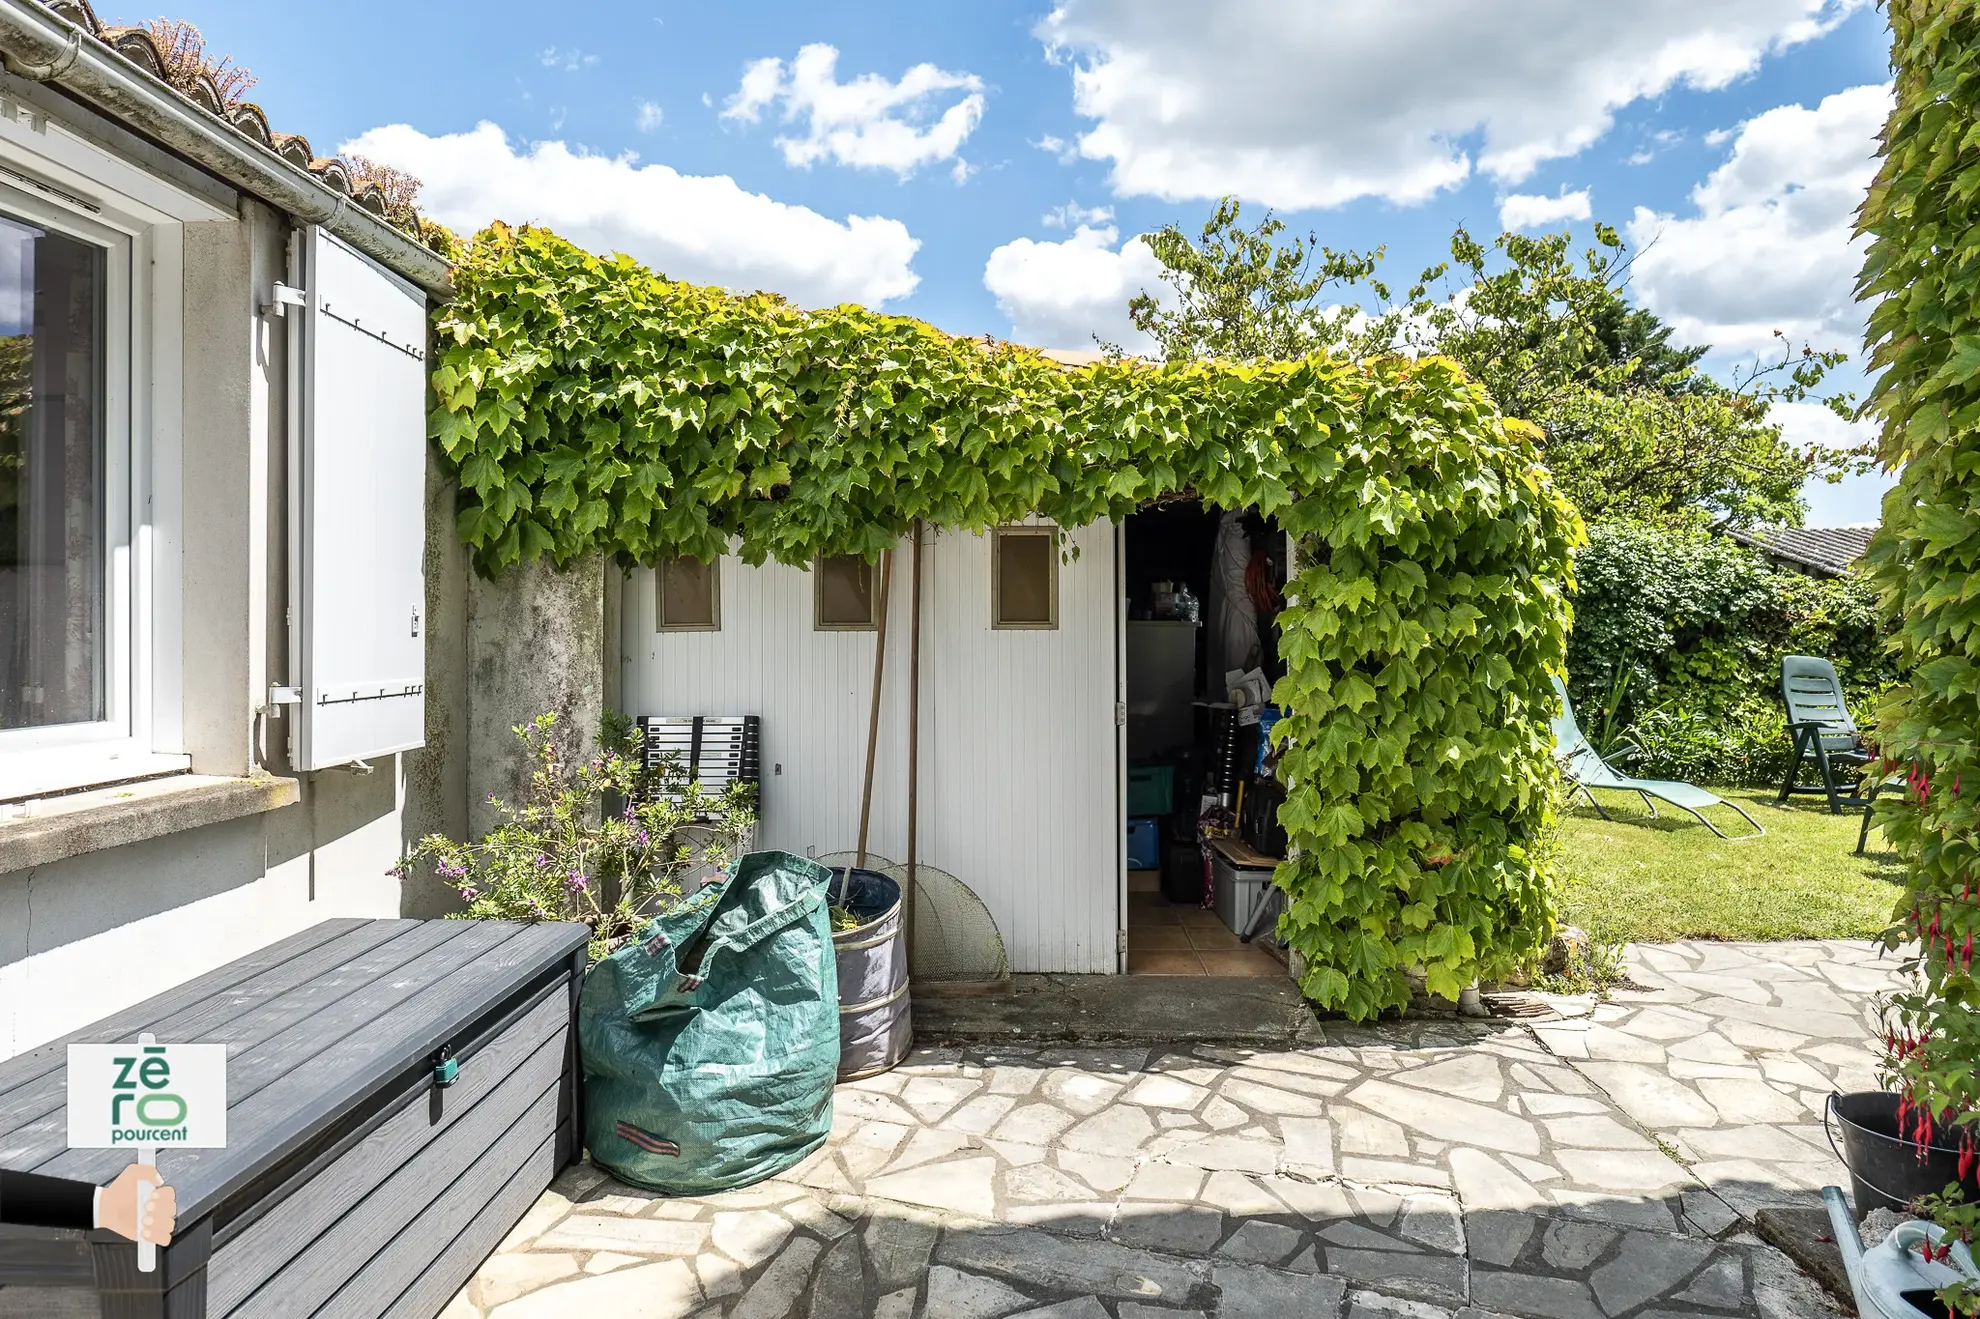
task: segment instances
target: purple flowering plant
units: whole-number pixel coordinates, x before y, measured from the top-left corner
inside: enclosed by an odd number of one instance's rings
[[[726,871],[750,843],[756,818],[753,786],[736,784],[721,794],[707,795],[676,760],[648,768],[638,730],[624,716],[607,716],[595,755],[571,755],[552,712],[514,729],[532,766],[528,790],[519,803],[491,798],[500,822],[477,842],[461,842],[436,833],[423,838],[399,866],[402,875],[424,865],[461,894],[467,919],[582,921],[591,927],[593,959],[612,952],[652,916],[680,898],[685,877]]]

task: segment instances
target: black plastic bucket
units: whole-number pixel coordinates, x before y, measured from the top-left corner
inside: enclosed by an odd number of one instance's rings
[[[833,933],[839,981],[841,1052],[838,1075],[841,1081],[884,1073],[905,1058],[912,1045],[911,1011],[900,885],[892,878],[876,871],[834,867],[828,892],[834,904],[849,909],[859,924]]]
[[[1837,1152],[1851,1174],[1855,1213],[1859,1220],[1878,1207],[1902,1212],[1919,1197],[1943,1192],[1949,1184],[1959,1182],[1969,1202],[1980,1197],[1980,1176],[1960,1177],[1958,1145],[1939,1143],[1957,1139],[1934,1130],[1922,1154],[1917,1143],[1900,1134],[1898,1120],[1899,1096],[1890,1092],[1874,1091],[1830,1096],[1829,1109],[1841,1131],[1842,1146]]]

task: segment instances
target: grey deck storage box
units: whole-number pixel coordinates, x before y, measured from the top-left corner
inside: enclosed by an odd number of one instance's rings
[[[137,1273],[135,1245],[110,1234],[0,1229],[0,1316],[100,1316],[104,1319],[180,1319],[336,1316],[432,1319],[576,1153],[578,1092],[574,1016],[589,932],[580,924],[338,919],[318,925],[66,1038],[0,1064],[0,1166],[103,1184],[131,1161],[129,1151],[66,1149],[64,1064],[68,1042],[127,1042],[149,1029],[164,1043],[222,1042],[228,1044],[228,1148],[160,1151],[157,1165],[178,1196],[178,1225],[154,1272]],[[444,1047],[460,1065],[452,1085],[438,1085],[434,1061]]]

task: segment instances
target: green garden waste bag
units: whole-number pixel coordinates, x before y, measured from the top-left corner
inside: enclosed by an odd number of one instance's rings
[[[592,969],[581,994],[579,1022],[586,1142],[594,1161],[625,1181],[679,1196],[703,1194],[757,1182],[797,1163],[824,1142],[831,1126],[833,1088],[840,1050],[836,959],[829,931],[826,868],[785,852],[758,852],[741,857],[728,880],[705,886]]]

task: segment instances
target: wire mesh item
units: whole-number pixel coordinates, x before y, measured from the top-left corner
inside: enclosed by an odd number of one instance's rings
[[[984,982],[1006,980],[1010,971],[1003,940],[994,918],[983,901],[954,875],[925,863],[918,863],[913,888],[910,972],[913,979],[934,982]],[[870,852],[865,867],[890,876],[907,889],[907,868]],[[852,867],[857,853],[846,851],[816,857],[817,862],[828,867]]]

